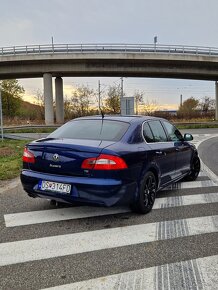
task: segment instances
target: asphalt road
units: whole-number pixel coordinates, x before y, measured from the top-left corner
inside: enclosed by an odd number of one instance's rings
[[[110,208],[112,209],[61,206],[57,207],[51,204],[46,200],[29,198],[19,185],[12,189],[0,192],[0,289],[16,290],[23,289],[43,289],[51,287],[55,289],[158,289],[209,289],[217,289],[218,277],[218,185],[211,180],[205,172],[201,172],[197,181],[180,183],[159,193],[153,211],[146,215],[139,215],[131,213],[128,208]],[[216,143],[209,140],[202,144],[202,156],[212,151],[207,148]],[[196,145],[201,140],[209,138],[208,133],[202,133],[195,138]]]
[[[200,144],[199,148],[198,148],[200,156],[205,165],[206,164],[218,177],[218,137],[214,137],[207,140]]]

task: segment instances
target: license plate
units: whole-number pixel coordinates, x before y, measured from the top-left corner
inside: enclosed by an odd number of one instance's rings
[[[71,190],[71,185],[69,184],[59,183],[57,182],[47,181],[44,180],[39,183],[39,188],[40,190],[56,192],[61,193],[70,194]]]

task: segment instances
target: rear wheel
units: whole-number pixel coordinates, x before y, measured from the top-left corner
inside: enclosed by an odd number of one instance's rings
[[[156,194],[157,182],[153,172],[149,171],[144,175],[144,176],[140,183],[139,194],[138,199],[132,206],[133,211],[140,213],[145,214],[151,211],[152,208],[155,200]]]
[[[185,177],[185,180],[189,181],[193,181],[196,180],[199,174],[200,170],[200,160],[198,156],[195,156],[192,161],[191,170],[190,174],[189,175]]]

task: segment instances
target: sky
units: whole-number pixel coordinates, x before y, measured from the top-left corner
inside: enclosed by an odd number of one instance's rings
[[[53,36],[54,44],[109,43],[144,44],[152,44],[156,35],[159,44],[204,46],[209,47],[218,47],[218,0],[106,0],[31,0],[0,0],[0,47],[19,45],[44,44],[50,44]],[[199,99],[208,96],[214,98],[215,92],[215,82],[184,80],[141,78],[124,78],[124,89],[126,96],[132,96],[136,90],[143,92],[145,101],[155,101],[161,108],[176,109],[179,105],[181,93],[184,100],[192,96]],[[108,86],[120,83],[120,78],[102,78],[64,78],[64,94],[69,98],[73,89],[77,85],[83,84],[97,90],[99,79],[101,83],[103,92],[107,92]],[[42,79],[23,79],[19,81],[26,91],[25,100],[31,101],[38,90],[43,90]]]

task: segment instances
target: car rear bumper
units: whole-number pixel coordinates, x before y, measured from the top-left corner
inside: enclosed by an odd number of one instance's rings
[[[84,177],[74,177],[55,175],[40,173],[29,170],[24,169],[21,173],[21,181],[24,189],[30,196],[35,197],[40,197],[69,203],[76,202],[81,202],[101,205],[106,206],[111,206],[117,204],[128,204],[132,202],[134,198],[137,191],[137,182],[123,182],[122,180]],[[38,185],[41,180],[53,181],[63,183],[71,184],[71,194],[64,194],[55,192],[47,191],[43,191],[38,188]]]

